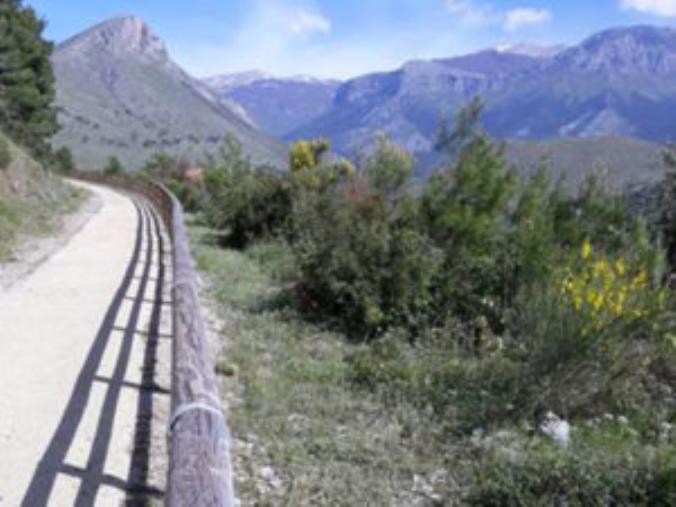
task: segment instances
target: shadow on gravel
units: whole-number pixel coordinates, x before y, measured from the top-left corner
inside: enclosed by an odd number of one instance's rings
[[[164,246],[157,217],[135,202],[138,220],[135,246],[124,277],[106,313],[88,354],[56,431],[37,467],[21,505],[25,507],[48,505],[57,476],[64,475],[77,479],[80,483],[74,506],[93,506],[100,487],[107,486],[127,492],[127,505],[144,505],[147,498],[162,498],[162,491],[148,487],[149,451],[153,410],[153,395],[162,392],[155,384],[155,368],[161,310],[165,272],[164,259]],[[111,439],[114,419],[122,388],[135,387],[139,392],[132,458],[127,477],[120,478],[103,473]],[[146,287],[150,279],[154,248],[159,250],[160,263],[155,274],[157,282],[152,307],[150,327],[147,335],[141,385],[134,385],[124,382],[135,336],[138,332],[139,318],[145,299]],[[106,384],[106,389],[96,425],[96,430],[85,469],[67,464],[65,460],[84,415],[94,382]],[[126,326],[122,330],[121,344],[111,378],[104,378],[97,375],[104,353],[115,330],[116,321],[124,299],[133,301]],[[136,278],[139,286],[134,294],[127,294]],[[142,266],[142,276],[134,277],[138,266]]]

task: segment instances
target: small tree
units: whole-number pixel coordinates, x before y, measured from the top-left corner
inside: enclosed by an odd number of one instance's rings
[[[119,159],[114,156],[110,156],[104,169],[104,173],[110,176],[114,176],[122,174],[125,171]]]
[[[444,169],[431,177],[424,188],[421,205],[424,225],[431,239],[445,253],[444,268],[438,282],[444,306],[449,305],[463,315],[472,315],[486,306],[493,307],[493,303],[501,296],[504,272],[502,259],[497,253],[506,251],[507,230],[506,220],[511,202],[515,196],[516,182],[505,156],[503,146],[493,142],[480,128],[481,102],[475,101],[458,113],[454,129],[444,129],[438,147],[447,154],[449,161]]]
[[[38,16],[33,8],[18,0],[13,0],[0,3],[0,122],[4,131],[14,140],[27,147],[42,160],[47,160],[50,154],[49,139],[58,130],[54,99],[54,77],[50,60],[53,44],[43,39],[43,31],[47,23]]]
[[[143,171],[154,177],[157,177],[164,180],[175,177],[179,166],[179,162],[176,157],[170,154],[162,152],[158,152],[151,157],[145,164],[143,168]]]
[[[224,239],[227,245],[236,248],[244,248],[251,242],[262,237],[278,235],[284,229],[291,210],[291,196],[288,181],[285,175],[275,171],[255,167],[248,157],[244,155],[241,145],[235,138],[227,136],[217,156],[210,157],[206,165],[204,192],[204,215],[210,226],[228,233]]]
[[[73,172],[76,168],[75,162],[74,162],[72,154],[69,148],[64,146],[56,151],[54,154],[54,167],[56,171],[60,173],[67,174]]]

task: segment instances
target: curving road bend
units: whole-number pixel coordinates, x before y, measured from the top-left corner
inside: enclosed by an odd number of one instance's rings
[[[164,489],[162,461],[169,401],[168,396],[171,343],[169,241],[157,217],[144,202],[105,188],[77,183],[98,194],[104,205],[65,246],[24,279],[0,293],[0,506],[118,505],[124,500],[161,497]]]

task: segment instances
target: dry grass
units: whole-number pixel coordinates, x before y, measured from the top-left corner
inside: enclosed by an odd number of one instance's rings
[[[0,170],[0,261],[10,260],[18,244],[26,237],[48,234],[58,225],[60,217],[77,209],[84,200],[84,193],[64,183],[56,177],[48,173],[23,150],[10,142],[12,161],[8,167]],[[1,134],[2,139],[7,139]]]
[[[224,345],[217,370],[223,373],[223,391],[230,404],[230,421],[235,439],[234,449],[237,493],[244,505],[430,505],[443,496],[449,497],[452,480],[447,469],[447,452],[440,452],[440,428],[430,423],[427,416],[405,402],[388,405],[377,395],[353,388],[348,379],[349,371],[344,358],[356,348],[340,335],[303,321],[290,306],[284,288],[288,259],[279,245],[259,245],[247,254],[210,246],[207,231],[193,227],[193,242],[199,267],[209,280],[224,323],[223,335]]]

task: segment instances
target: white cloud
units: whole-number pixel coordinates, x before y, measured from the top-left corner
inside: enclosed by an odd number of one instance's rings
[[[516,31],[524,27],[549,23],[552,19],[552,13],[546,9],[539,9],[522,7],[510,10],[505,15],[503,26],[506,31]]]
[[[328,16],[328,10],[321,9],[329,0],[248,0],[248,8],[233,30],[220,30],[218,37],[203,39],[197,42],[192,36],[170,45],[179,62],[197,76],[254,69],[260,69],[278,75],[306,74],[321,77],[350,77],[370,72],[396,69],[407,60],[429,58],[445,58],[499,43],[504,33],[515,34],[520,32],[504,32],[509,10],[497,8],[498,3],[491,0],[431,0],[447,12],[449,16],[438,16],[439,10],[412,9],[416,16],[394,29],[379,21],[391,14],[391,7],[380,1],[362,0],[368,15],[353,27],[341,27]],[[405,0],[407,5],[416,6],[420,0]],[[525,6],[540,0],[521,0]],[[449,17],[455,26],[449,31]]]
[[[539,25],[547,23],[552,20],[552,15],[550,11],[546,9],[527,7],[519,7],[506,11],[502,11],[495,8],[490,4],[486,3],[481,3],[474,0],[446,0],[446,6],[448,11],[463,23],[468,25],[483,26],[501,26],[505,31],[512,32],[517,31],[525,27]]]
[[[326,34],[330,33],[332,28],[331,21],[326,17],[318,13],[307,11],[303,9],[300,9],[293,13],[290,22],[290,29],[294,34],[301,35],[308,35],[316,33],[322,33]]]
[[[635,10],[641,12],[667,17],[676,17],[676,0],[621,0],[621,5],[624,10]]]
[[[250,5],[236,30],[225,33],[219,40],[197,44],[192,41],[176,48],[179,60],[195,74],[201,76],[223,72],[231,72],[258,68],[268,72],[281,75],[303,73],[308,74],[331,75],[334,56],[324,51],[332,42],[333,25],[331,19],[324,14],[318,0],[250,0]],[[321,58],[313,53],[319,51]],[[360,48],[363,53],[364,44]]]
[[[472,0],[446,0],[446,6],[449,12],[463,23],[469,25],[490,25],[499,21],[500,15],[491,5],[477,3]]]

